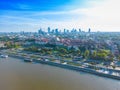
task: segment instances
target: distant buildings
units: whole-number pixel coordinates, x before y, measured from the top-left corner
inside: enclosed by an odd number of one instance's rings
[[[44,35],[45,34],[45,30],[44,32],[41,28],[38,30],[38,34],[40,34]]]
[[[59,30],[58,28],[54,29],[51,29],[51,27],[49,27],[48,26],[47,31],[42,29],[41,27],[38,31],[38,34],[47,34],[45,33],[52,34],[66,34],[70,33],[73,34],[77,33],[81,33],[86,32],[81,30],[82,29],[77,29],[73,28],[72,30],[67,29]],[[90,27],[88,30],[88,33],[92,32],[91,31]]]

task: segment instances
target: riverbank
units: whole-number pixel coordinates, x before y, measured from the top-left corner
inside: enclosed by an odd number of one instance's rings
[[[72,70],[85,72],[97,75],[109,78],[120,80],[120,76],[117,76],[106,74],[101,73],[91,69],[79,67],[66,64],[62,64],[48,61],[34,60],[32,61],[39,63],[46,64],[59,67]]]
[[[75,66],[62,63],[56,63],[56,62],[41,60],[33,59],[32,58],[33,62],[38,63],[50,65],[58,67],[67,69],[72,70],[78,71],[79,72],[80,71],[92,74],[100,76],[109,78],[113,79],[120,80],[120,76],[117,76],[106,73],[104,73],[94,70],[87,68],[79,66]],[[11,55],[9,56],[12,57],[22,59],[24,60],[26,58],[24,57]]]

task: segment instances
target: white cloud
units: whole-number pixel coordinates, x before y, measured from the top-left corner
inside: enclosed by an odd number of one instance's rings
[[[71,10],[67,12],[61,13],[63,14],[67,14],[68,16],[72,14],[73,15],[77,17],[78,18],[74,18],[74,17],[69,20],[65,22],[64,21],[64,26],[67,25],[65,26],[69,26],[69,28],[75,27],[78,28],[80,27],[87,30],[89,27],[93,29],[93,31],[120,31],[120,9],[119,11],[120,7],[120,0],[104,0],[98,4],[97,0],[95,0],[91,2],[88,3],[93,5],[93,7],[84,8],[80,8],[73,10]],[[83,15],[84,17],[79,16],[79,15]],[[61,22],[60,22],[61,24],[63,23]]]
[[[71,20],[66,20],[66,22],[58,21],[54,22],[52,20],[52,23],[56,23],[56,25],[56,26],[60,26],[59,25],[60,22],[61,27],[65,26],[65,25],[68,26],[68,28],[72,28],[73,27],[78,28],[80,27],[87,30],[87,28],[91,27],[94,31],[120,31],[120,9],[119,11],[120,7],[120,0],[102,0],[102,2],[98,2],[97,0],[94,0],[90,2],[87,4],[91,4],[92,7],[82,8],[80,8],[72,10],[65,12],[66,11],[62,12],[55,12],[47,13],[48,15],[51,14],[55,14],[60,15],[58,14],[63,14],[68,16],[73,15],[71,18]],[[82,14],[85,17],[81,17]],[[75,17],[76,15],[76,19]],[[59,22],[57,23],[55,22]],[[65,24],[63,25],[61,24]],[[65,17],[64,18],[65,20]]]
[[[95,7],[82,9],[78,9],[76,12],[76,13],[78,12],[83,13],[86,17],[82,23],[87,26],[87,25],[90,26],[95,29],[95,28],[99,30],[99,29],[101,30],[102,28],[102,31],[119,31],[120,29],[120,9],[119,11],[120,5],[120,0],[104,0],[103,4],[102,2],[101,5],[97,6],[97,4]],[[93,4],[95,4],[94,2]]]

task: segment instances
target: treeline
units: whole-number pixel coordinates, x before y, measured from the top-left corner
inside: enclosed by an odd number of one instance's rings
[[[21,44],[17,43],[18,42],[14,43],[16,42],[11,42],[9,41],[5,43],[6,48],[11,49],[12,48],[16,48],[16,49],[21,47]]]
[[[46,44],[43,46],[35,46],[37,45],[30,46],[24,49],[25,51],[38,52],[42,54],[52,54],[61,56],[65,57],[64,56],[72,57],[75,56],[79,56],[77,57],[81,56],[86,59],[101,60],[106,61],[110,60],[108,61],[112,61],[114,60],[114,56],[110,50],[103,49],[93,50],[87,50],[89,49],[78,47],[80,48],[70,47],[68,48],[67,46],[59,45]],[[118,56],[118,59],[120,59],[120,56]]]

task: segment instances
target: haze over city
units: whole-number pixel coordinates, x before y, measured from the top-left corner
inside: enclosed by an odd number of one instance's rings
[[[91,28],[93,32],[94,31],[115,32],[119,32],[120,30],[120,15],[119,11],[120,5],[119,7],[120,1],[118,0],[19,0],[21,1],[15,0],[1,0],[0,3],[0,32],[17,32],[21,31],[32,32],[38,31],[39,28],[43,28],[43,30],[47,30],[48,27],[54,28],[58,28],[62,30],[65,28],[68,29],[76,28],[77,29],[81,28],[84,31],[88,31],[88,28]]]

